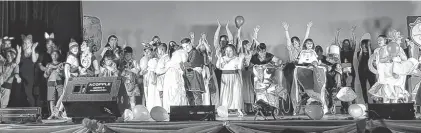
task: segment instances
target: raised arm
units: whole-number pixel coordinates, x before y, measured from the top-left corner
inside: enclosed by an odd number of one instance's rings
[[[356,38],[355,31],[357,26],[353,26],[351,29],[351,35],[350,42],[352,50],[354,50],[355,52],[356,46]]]
[[[16,60],[15,60],[17,65],[19,65],[21,60],[22,51],[22,47],[18,45],[16,46],[17,50],[17,53]]]
[[[36,47],[38,46],[38,42],[37,42],[33,44],[32,49],[32,59],[33,63],[36,63],[38,59],[39,54],[35,51]]]
[[[229,25],[230,21],[228,21],[225,28],[226,28],[228,38],[229,42],[229,44],[233,44],[234,43],[233,39],[234,40],[233,36],[230,30],[229,29]]]
[[[244,51],[243,50],[243,46],[241,36],[241,29],[243,28],[240,27],[237,32],[237,37],[236,41],[237,39],[236,46],[237,44],[236,48],[237,46],[237,52],[239,53],[243,53]]]
[[[212,57],[212,51],[208,42],[206,38],[206,34],[204,33],[202,33],[202,45],[204,45],[206,50],[209,57]],[[210,58],[209,58],[210,60],[212,59]]]
[[[285,22],[282,23],[282,24],[285,31],[285,33],[287,41],[287,48],[290,49],[292,45],[292,42],[290,40],[291,38],[289,32],[289,25]]]
[[[254,29],[253,41],[255,42],[255,46],[259,45],[260,43],[258,40],[258,33],[260,29],[260,27],[258,24]]]
[[[189,35],[191,40],[190,44],[193,46],[194,46],[194,42],[195,36],[194,32],[190,32]]]
[[[214,46],[217,52],[218,52],[220,48],[219,39],[219,33],[221,28],[221,24],[220,24],[219,20],[217,20],[218,26],[215,32],[214,37]]]
[[[311,20],[307,25],[307,27],[305,37],[303,41],[304,41],[309,38],[310,31],[313,24]]]
[[[342,48],[342,45],[339,40],[339,36],[340,34],[341,28],[338,28],[336,31],[334,42],[335,44],[341,48]]]

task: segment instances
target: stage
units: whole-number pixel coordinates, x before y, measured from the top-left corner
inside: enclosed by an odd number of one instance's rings
[[[194,121],[172,122],[137,121],[116,123],[94,124],[85,124],[90,122],[85,121],[84,124],[74,124],[70,121],[56,120],[42,120],[43,123],[25,124],[0,124],[0,132],[3,133],[65,133],[83,133],[95,130],[101,132],[114,133],[112,132],[123,133],[148,133],[152,132],[203,133],[223,133],[227,132],[238,133],[244,133],[253,132],[258,133],[281,132],[286,129],[293,129],[307,132],[340,133],[358,133],[362,132],[366,129],[370,130],[378,126],[384,126],[395,132],[413,133],[417,133],[421,132],[421,121],[419,113],[416,120],[370,120],[362,119],[354,120],[348,115],[337,114],[335,115],[326,115],[320,120],[310,120],[306,115],[294,116],[279,116],[277,121],[269,116],[267,121],[260,117],[254,122],[254,115],[249,115],[242,117],[231,116],[227,118],[220,118],[218,117],[216,121]]]

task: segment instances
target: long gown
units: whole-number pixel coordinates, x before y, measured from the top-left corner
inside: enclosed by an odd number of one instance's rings
[[[243,99],[245,104],[253,104],[255,101],[255,94],[252,81],[253,75],[253,68],[249,67],[247,66],[249,66],[252,55],[253,54],[248,54],[250,55],[245,56],[244,61],[244,63],[243,63],[246,68],[241,71],[242,73],[243,89],[242,91],[243,95]]]
[[[152,108],[156,106],[161,106],[161,100],[159,94],[159,92],[156,87],[156,76],[155,69],[157,65],[157,61],[159,61],[155,58],[153,58],[148,61],[147,72],[144,77],[144,92],[146,100],[146,106],[149,111],[151,111]]]
[[[393,100],[404,99],[409,97],[409,93],[405,89],[406,75],[410,75],[413,70],[415,70],[418,65],[418,61],[416,59],[412,58],[405,60],[407,58],[402,49],[400,49],[400,55],[404,60],[399,60],[402,58],[395,58],[393,62],[389,63],[383,63],[378,61],[376,62],[377,66],[378,76],[378,80],[368,92],[375,97],[379,97],[385,100]],[[381,59],[383,54],[388,54],[386,49],[381,49],[377,55],[376,59]],[[393,73],[397,74],[399,77],[394,76]]]
[[[242,79],[240,75],[241,69],[243,65],[243,58],[239,57],[229,58],[225,56],[220,59],[218,59],[216,66],[220,69],[222,70],[221,83],[221,93],[220,98],[221,106],[223,106],[229,109],[243,109],[243,103],[244,103],[242,91]],[[226,62],[224,61],[228,61],[226,64],[222,66],[222,62]]]
[[[170,106],[188,105],[188,100],[186,96],[186,92],[185,87],[183,76],[183,68],[181,65],[182,63],[187,61],[187,57],[188,55],[186,51],[182,50],[178,50],[173,53],[171,58],[169,62],[167,62],[166,66],[167,70],[164,80],[165,82],[163,90],[163,108],[168,112],[170,112]]]

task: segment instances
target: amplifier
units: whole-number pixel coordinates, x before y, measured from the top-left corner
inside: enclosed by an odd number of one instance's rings
[[[77,77],[69,79],[67,86],[65,87],[65,91],[63,99],[63,103],[68,117],[77,118],[116,118],[121,116],[125,109],[130,107],[129,104],[126,91],[125,90],[122,77]]]
[[[0,121],[6,123],[17,123],[36,122],[41,115],[41,108],[39,107],[16,107],[14,108],[0,108]]]
[[[205,121],[203,120],[211,121],[215,121],[215,106],[213,105],[199,105],[195,106],[171,106],[170,109],[170,121]]]
[[[383,119],[402,120],[411,120],[415,119],[415,114],[414,103],[390,103],[386,104],[368,104],[368,117],[371,119]]]

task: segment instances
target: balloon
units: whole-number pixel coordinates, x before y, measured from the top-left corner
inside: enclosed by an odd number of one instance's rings
[[[348,111],[351,116],[355,118],[362,117],[366,115],[366,111],[367,109],[365,105],[363,104],[353,104],[349,106]]]
[[[339,100],[346,102],[350,102],[354,100],[354,98],[355,100],[357,96],[356,94],[352,89],[351,87],[342,87],[339,91],[336,96]]]
[[[152,108],[150,114],[153,120],[158,121],[163,121],[168,119],[169,117],[168,112],[163,108],[159,106],[156,106]]]
[[[219,106],[217,109],[217,113],[219,117],[228,117],[228,109],[224,106]]]
[[[237,16],[235,19],[235,23],[237,28],[239,28],[243,25],[245,21],[243,16]]]
[[[133,120],[134,116],[132,111],[130,109],[126,109],[124,112],[123,116],[124,120],[124,121],[128,121]]]
[[[144,121],[149,119],[150,117],[150,116],[149,112],[145,106],[141,105],[136,105],[133,110],[134,119],[132,120],[137,120]]]
[[[322,119],[324,114],[322,104],[320,103],[315,103],[317,104],[311,103],[308,105],[306,105],[305,110],[306,115],[312,119],[314,120],[318,120]]]

